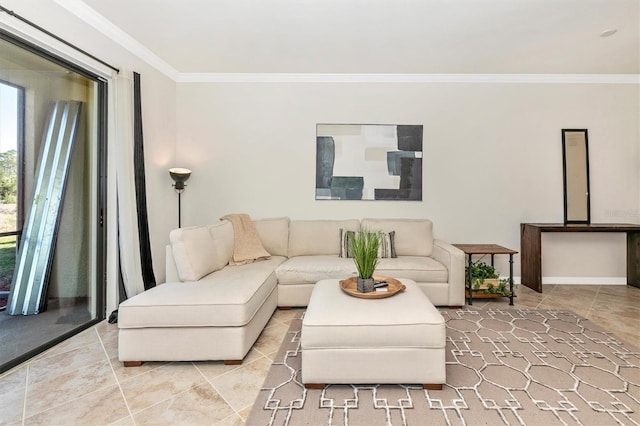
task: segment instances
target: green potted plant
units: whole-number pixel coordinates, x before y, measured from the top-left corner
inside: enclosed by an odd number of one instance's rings
[[[365,293],[374,291],[374,283],[373,274],[378,262],[377,254],[380,243],[380,233],[363,230],[361,232],[357,232],[350,241],[350,252],[352,253],[355,265],[358,272],[357,283],[357,291]]]
[[[499,275],[493,266],[480,261],[471,264],[471,284],[473,292],[481,292],[489,294],[496,294],[504,296],[509,296],[509,279],[499,279]],[[465,274],[468,280],[469,274],[468,265],[465,269]]]
[[[490,285],[497,285],[499,276],[494,267],[478,260],[477,262],[471,264],[471,282],[473,290],[477,290],[486,289]],[[468,265],[465,269],[465,274],[468,279],[469,276],[469,269]]]
[[[499,283],[496,285],[490,285],[485,291],[486,293],[493,294],[497,294],[503,296],[510,296],[509,285],[509,281],[508,277],[503,279],[499,279]]]

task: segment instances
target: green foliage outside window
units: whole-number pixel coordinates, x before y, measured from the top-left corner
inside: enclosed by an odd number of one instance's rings
[[[15,150],[12,150],[0,153],[0,201],[4,204],[15,204],[17,199],[17,154]]]

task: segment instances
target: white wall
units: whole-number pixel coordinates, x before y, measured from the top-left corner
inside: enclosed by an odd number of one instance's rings
[[[5,0],[2,5],[120,68],[141,72],[150,234],[157,281],[164,281],[164,246],[168,241],[168,231],[177,225],[176,197],[166,170],[175,165],[191,167],[194,173],[183,196],[183,226],[209,223],[230,212],[246,212],[256,217],[288,215],[293,218],[393,217],[427,217],[434,220],[436,236],[454,242],[496,242],[519,250],[519,223],[532,221],[557,222],[563,219],[562,194],[561,128],[589,128],[591,168],[592,221],[640,223],[640,159],[639,88],[627,85],[509,84],[319,84],[303,83],[281,84],[178,84],[49,0]],[[424,124],[424,202],[376,202],[314,201],[316,123],[361,123]],[[545,236],[544,276],[587,276],[624,277],[624,236],[614,234]],[[0,22],[14,19],[0,14]]]
[[[183,83],[177,88],[177,164],[194,170],[183,197],[183,227],[209,223],[230,212],[246,212],[255,217],[288,216],[294,219],[368,217],[425,217],[434,220],[436,237],[459,243],[496,243],[520,250],[520,222],[563,222],[563,207],[561,128],[587,128],[589,132],[592,222],[640,222],[640,183],[639,88],[632,85],[577,84],[359,83]],[[377,201],[315,201],[315,127],[317,123],[416,124],[424,125],[423,202]],[[624,234],[583,235],[545,235],[543,271],[544,277],[626,277]],[[509,274],[506,262],[499,261],[502,274]],[[514,275],[519,276],[519,256]]]

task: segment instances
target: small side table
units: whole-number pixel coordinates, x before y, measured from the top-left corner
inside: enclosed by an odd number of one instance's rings
[[[510,271],[509,276],[509,289],[510,293],[509,300],[509,305],[513,305],[513,299],[514,295],[513,288],[513,255],[518,253],[518,252],[502,246],[494,244],[452,244],[456,247],[463,251],[467,256],[468,275],[467,280],[468,304],[472,306],[473,300],[473,294],[471,278],[472,260],[472,256],[475,254],[491,254],[491,265],[494,266],[494,256],[497,254],[509,254],[509,267]]]

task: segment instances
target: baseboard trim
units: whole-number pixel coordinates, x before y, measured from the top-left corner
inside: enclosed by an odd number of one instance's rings
[[[563,276],[559,277],[547,276],[542,276],[542,284],[574,285],[627,285],[627,277],[573,277]],[[514,284],[521,284],[521,277],[514,277]],[[504,279],[509,277],[500,277]]]

